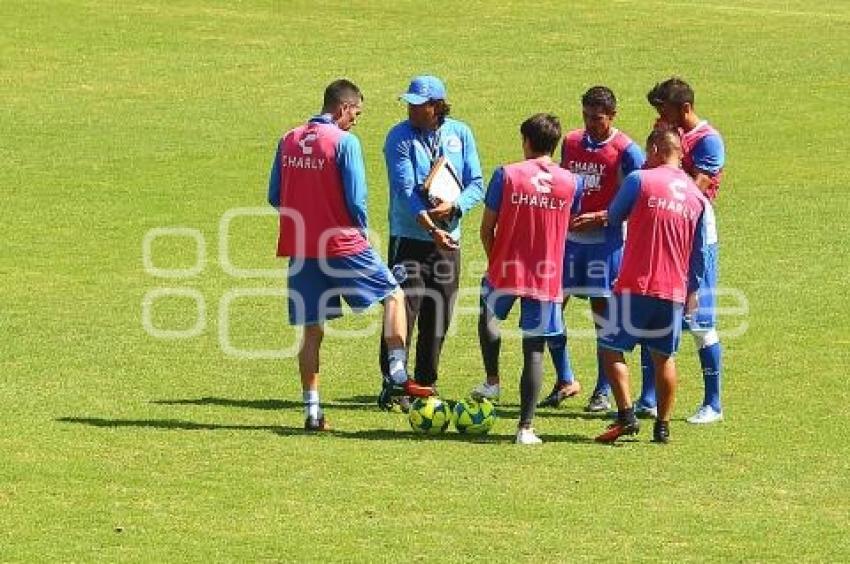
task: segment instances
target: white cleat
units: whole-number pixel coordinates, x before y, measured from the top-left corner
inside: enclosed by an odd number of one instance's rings
[[[521,428],[517,431],[515,443],[521,445],[536,445],[544,443],[540,438],[536,436],[533,429],[529,428]]]
[[[657,419],[658,415],[657,411],[657,407],[650,407],[643,404],[639,402],[633,404],[634,406],[634,412],[637,417],[643,417]]]
[[[473,398],[479,399],[483,398],[494,402],[498,402],[500,397],[500,384],[495,384],[491,385],[484,382],[474,388],[470,393]]]
[[[695,414],[687,419],[687,422],[693,424],[709,424],[721,421],[723,420],[723,416],[722,412],[715,411],[710,405],[702,405]]]

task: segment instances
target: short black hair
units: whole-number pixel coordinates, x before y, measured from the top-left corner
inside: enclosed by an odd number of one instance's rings
[[[352,102],[354,98],[363,101],[364,97],[357,85],[347,79],[339,79],[330,83],[325,89],[323,101],[323,109],[327,110],[331,110],[338,107],[342,104],[348,102]]]
[[[695,98],[693,90],[689,84],[680,78],[673,77],[655,85],[647,94],[647,100],[652,106],[657,108],[666,103],[682,108],[686,102],[693,107]]]
[[[659,125],[652,130],[647,139],[647,146],[656,146],[661,154],[668,155],[676,152],[681,153],[682,149],[681,137],[678,129],[668,125]]]
[[[617,101],[615,96],[612,90],[605,86],[594,86],[587,90],[581,98],[582,105],[588,107],[602,107],[606,113],[610,115],[616,111]]]
[[[562,135],[562,128],[558,117],[554,115],[546,113],[538,113],[528,118],[521,124],[520,131],[523,137],[528,140],[532,149],[537,153],[553,154]]]

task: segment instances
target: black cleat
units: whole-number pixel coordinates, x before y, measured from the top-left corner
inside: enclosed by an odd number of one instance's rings
[[[557,408],[565,399],[576,396],[582,388],[577,380],[569,384],[558,384],[556,383],[549,395],[540,402],[537,406],[539,408],[550,407]]]
[[[640,426],[638,419],[632,417],[631,419],[625,419],[619,418],[606,429],[606,431],[596,437],[594,441],[604,443],[612,443],[622,436],[639,434]]]
[[[305,431],[313,432],[317,432],[330,431],[331,429],[330,425],[327,422],[323,414],[320,417],[316,418],[308,416],[305,420],[304,427]]]
[[[410,399],[406,396],[415,397],[428,397],[436,395],[436,390],[431,386],[427,386],[417,383],[410,379],[402,384],[394,384],[390,378],[384,378],[382,384],[382,388],[378,396],[377,403],[379,408],[386,411],[393,411],[397,405],[401,411],[405,411],[405,405],[409,411]]]
[[[668,444],[670,440],[669,421],[664,421],[656,420],[653,427],[653,442],[664,444]]]

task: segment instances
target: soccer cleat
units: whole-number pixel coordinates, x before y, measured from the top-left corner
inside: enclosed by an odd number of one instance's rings
[[[669,421],[664,421],[656,420],[653,427],[653,442],[665,444],[669,442],[670,433],[669,428]]]
[[[402,388],[403,390],[403,395],[405,395],[417,398],[434,396],[438,395],[435,386],[420,384],[409,378],[404,384]]]
[[[566,384],[562,383],[556,383],[549,395],[538,404],[537,408],[550,407],[557,408],[566,399],[578,395],[581,390],[581,386],[578,381],[574,381]]]
[[[595,442],[606,443],[612,443],[622,436],[639,434],[640,425],[637,419],[631,420],[632,421],[619,419],[612,424],[608,426],[607,430],[595,438]]]
[[[714,410],[710,405],[702,405],[693,416],[687,418],[687,422],[693,424],[708,424],[718,422],[723,420],[723,416],[722,411],[719,412]]]
[[[539,437],[537,437],[532,428],[519,428],[516,435],[515,444],[522,445],[536,445],[544,443]]]
[[[603,394],[596,392],[593,393],[584,411],[594,413],[608,411],[610,408],[610,402],[607,394]]]
[[[640,402],[636,402],[634,405],[634,411],[636,416],[642,418],[649,418],[656,419],[658,415],[657,407],[651,406],[646,405]]]
[[[377,399],[377,403],[380,409],[387,411],[392,411],[395,403],[394,398],[398,398],[402,396],[425,397],[436,395],[435,389],[431,386],[423,386],[410,379],[406,380],[403,384],[396,384],[390,379],[385,377],[382,382],[382,387]],[[401,410],[404,410],[403,399],[398,402]],[[407,402],[409,407],[409,399]]]
[[[304,429],[311,432],[316,432],[331,431],[331,426],[327,422],[323,414],[317,418],[308,416],[305,420]]]
[[[479,400],[483,398],[494,402],[498,402],[500,397],[500,384],[495,384],[491,385],[484,382],[475,387],[470,393],[472,397]]]

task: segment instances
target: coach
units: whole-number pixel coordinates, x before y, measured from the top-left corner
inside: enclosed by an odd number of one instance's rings
[[[391,266],[403,265],[404,271],[402,286],[405,292],[409,335],[418,319],[418,332],[415,357],[414,374],[417,382],[427,385],[436,383],[441,351],[457,295],[460,271],[460,222],[467,212],[483,200],[483,183],[480,162],[472,132],[467,124],[449,117],[450,106],[446,99],[446,88],[441,80],[433,76],[416,76],[400,99],[407,103],[408,119],[397,124],[388,133],[384,148],[389,181],[389,213],[390,235],[388,258]],[[423,185],[434,165],[441,157],[445,157],[462,185],[460,196],[453,202],[429,200],[423,191]],[[386,349],[382,339],[380,357],[381,372],[386,379],[388,371]],[[391,400],[382,393],[377,402],[384,409],[391,409]],[[398,274],[400,266],[393,270]]]

